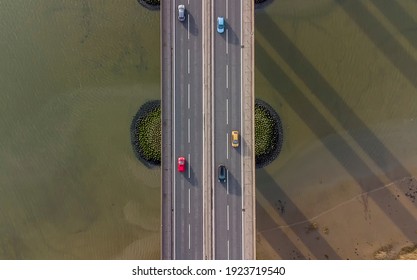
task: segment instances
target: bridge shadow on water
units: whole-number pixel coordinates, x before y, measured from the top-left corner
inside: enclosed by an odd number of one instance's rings
[[[316,69],[277,25],[273,22],[269,16],[265,15],[257,20],[263,28],[257,29],[265,38],[275,50],[280,55],[311,91],[330,112],[339,112],[333,115],[365,152],[375,164],[383,170],[386,169],[387,163],[393,164],[397,167],[394,173],[385,172],[385,175],[393,181],[402,178],[412,176],[400,162],[384,145],[344,101],[339,94]],[[313,131],[319,132],[319,136],[323,136],[322,132],[326,134],[330,132],[336,132],[318,111],[316,115],[318,123]],[[275,81],[276,88],[282,92],[285,98],[294,91],[290,87],[296,88],[296,85],[292,83],[285,89]],[[302,94],[301,90],[298,89],[300,101],[304,103],[309,101]],[[267,25],[274,30],[273,35],[267,34],[264,30]],[[294,109],[298,114],[303,114],[295,103]],[[343,120],[339,116],[344,116],[344,119],[349,119],[349,125]],[[268,56],[266,53],[262,53],[262,49],[260,49],[259,55]],[[308,109],[314,105],[309,102]],[[255,49],[261,48],[258,43]],[[328,124],[322,127],[323,121]],[[282,74],[286,75],[280,68],[279,70]],[[359,129],[352,130],[352,126]],[[288,76],[284,79],[289,82]],[[304,119],[308,124],[308,119]],[[267,63],[271,64],[271,60]],[[415,80],[417,83],[417,75]],[[270,66],[277,68],[277,66]]]
[[[291,224],[293,220],[300,221],[307,221],[300,225],[308,230],[309,223],[308,219],[270,175],[263,169],[256,170],[256,176],[262,177],[262,184],[257,184],[256,188],[274,209],[272,214],[271,210],[267,210],[257,201],[256,207],[257,219],[257,231],[262,233],[263,237],[282,259],[340,259],[339,255],[326,240],[320,231],[316,230],[304,236],[297,236],[297,241],[307,248],[313,255],[304,254],[299,250],[297,245],[282,231],[278,229],[280,225],[271,216],[278,216],[286,222],[286,224]],[[286,213],[289,209],[291,212],[291,221]]]
[[[417,89],[417,60],[412,56],[407,51],[364,5],[363,1],[353,1],[335,0],[341,7],[365,34],[393,65],[395,65],[405,78]],[[386,0],[379,0],[371,2],[402,34],[416,49],[417,47],[417,35],[416,22],[398,3],[398,1]]]
[[[333,115],[368,156],[381,170],[385,170],[384,175],[392,181],[412,176],[400,162],[344,101],[339,94],[291,41],[276,23],[267,14],[263,13],[256,18],[256,32],[262,35],[274,50],[289,66],[327,110]],[[255,40],[255,55],[256,67],[274,89],[286,102],[319,139],[323,139],[326,135],[338,135],[337,131],[325,117],[304,94],[302,91],[273,59],[259,42]],[[341,136],[335,141],[322,142],[324,146],[354,179],[363,192],[367,192],[384,185],[384,183],[361,158]],[[261,170],[257,173],[265,178],[268,183],[257,187],[258,191],[273,205],[278,197],[282,197],[281,201],[287,201],[287,207],[297,208],[289,197],[284,193],[279,185],[265,171]],[[417,223],[412,214],[402,204],[398,208],[398,214],[404,218],[400,222],[391,216],[383,201],[377,199],[373,200],[381,210],[404,235],[411,240],[415,240],[415,234],[404,228],[403,221],[410,223]],[[317,251],[316,246],[312,246],[309,240],[299,240],[314,254],[314,258],[340,258],[331,246],[325,242],[323,238],[317,236],[321,241],[321,249]],[[281,233],[279,240],[269,233],[264,236],[278,254],[281,243],[289,242]],[[269,214],[258,203],[258,210],[260,215],[268,216]],[[408,72],[410,63],[401,68],[413,77],[417,71],[413,73]],[[292,209],[301,220],[305,219],[301,211]],[[395,170],[385,171],[387,164],[394,164]],[[360,4],[355,1],[349,1],[349,5],[356,7]],[[382,189],[380,193],[390,194],[389,189]],[[364,173],[368,175],[366,180],[361,179]],[[269,216],[270,223],[274,224],[273,218]],[[344,120],[349,119],[349,126]],[[322,252],[328,252],[325,257]],[[379,29],[372,31],[378,33]],[[360,131],[361,135],[354,131]],[[342,120],[339,116],[344,116]],[[310,256],[300,256],[306,258]]]
[[[417,50],[417,21],[411,17],[403,7],[397,1],[387,0],[380,0],[378,1],[373,1],[372,3],[397,29]],[[383,31],[379,34],[367,34],[374,36],[390,36],[387,31]],[[403,47],[401,51],[403,53],[402,56],[408,55],[407,51]],[[354,9],[363,9],[359,4],[357,7],[353,6]],[[378,29],[383,29],[382,25],[378,25]],[[353,16],[353,10],[350,14]],[[357,19],[358,25],[360,19]],[[409,56],[407,60],[412,59]],[[387,52],[387,54],[391,54],[391,52]],[[369,33],[371,30],[367,32]]]

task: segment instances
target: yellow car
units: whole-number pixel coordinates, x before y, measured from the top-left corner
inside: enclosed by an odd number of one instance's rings
[[[236,148],[237,147],[239,146],[239,132],[237,131],[232,131],[232,135],[231,133],[232,139],[232,147]]]

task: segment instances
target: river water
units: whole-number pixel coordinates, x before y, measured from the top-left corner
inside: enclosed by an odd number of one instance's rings
[[[160,99],[159,13],[148,11],[133,0],[117,1],[66,1],[62,0],[18,1],[0,1],[0,136],[0,259],[70,259],[159,258],[160,183],[160,170],[147,170],[135,159],[130,142],[130,123],[140,105],[151,99]]]
[[[0,259],[159,259],[160,189],[160,170],[148,170],[135,159],[130,143],[129,132],[130,121],[142,103],[160,97],[159,12],[147,11],[133,0],[113,1],[66,1],[62,0],[20,1],[0,1]],[[256,96],[270,103],[280,115],[285,135],[282,153],[272,165],[257,171],[258,231],[259,258],[291,258],[291,253],[281,251],[283,239],[267,233],[280,226],[301,223],[330,209],[357,195],[400,179],[416,176],[417,110],[417,43],[416,39],[417,5],[412,1],[341,1],[277,0],[255,14],[256,62]],[[276,215],[281,215],[282,224],[276,223]]]
[[[413,200],[398,206],[398,217],[391,219],[390,203],[386,203],[384,195],[371,200],[375,206],[374,215],[379,221],[369,219],[365,228],[361,228],[356,224],[362,223],[363,217],[350,217],[352,212],[347,212],[333,220],[329,219],[324,222],[333,226],[329,229],[317,231],[315,238],[304,231],[301,225],[308,228],[308,223],[317,222],[311,218],[320,216],[358,196],[401,180],[414,177],[417,173],[417,89],[417,4],[412,1],[381,1],[281,0],[272,2],[268,7],[255,13],[256,96],[270,103],[280,114],[285,134],[283,148],[279,157],[273,164],[256,172],[258,212],[258,258],[371,258],[371,251],[361,255],[363,248],[354,248],[366,243],[370,250],[377,250],[368,244],[384,245],[401,235],[403,242],[416,242],[416,236],[407,225],[416,224],[415,218],[405,219],[416,215],[415,206],[409,205]],[[339,239],[334,236],[335,232],[341,232]]]

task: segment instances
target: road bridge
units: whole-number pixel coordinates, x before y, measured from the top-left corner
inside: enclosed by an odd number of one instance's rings
[[[162,228],[161,259],[255,259],[255,224],[254,103],[254,5],[253,0],[211,0],[207,1],[179,0],[161,1],[161,13],[162,125]],[[227,177],[224,183],[218,180],[217,170],[219,165],[224,165],[227,169]],[[231,131],[239,131],[240,142],[238,147],[231,147]],[[217,17],[224,17],[225,24],[224,33],[219,33],[217,29]],[[186,161],[184,172],[178,172],[178,157],[184,157]],[[178,14],[179,5],[185,5],[185,20],[178,20]]]

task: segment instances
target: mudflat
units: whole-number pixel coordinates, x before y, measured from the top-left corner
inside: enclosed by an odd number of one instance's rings
[[[417,171],[413,164],[417,158],[407,141],[415,141],[414,128],[416,122],[412,121],[405,125],[395,124],[384,124],[384,129],[373,128],[376,137],[382,140],[386,153],[376,156],[369,151],[353,148],[350,152],[356,154],[355,161],[349,161],[349,156],[342,153],[336,157],[328,151],[327,147],[335,144],[343,138],[350,147],[354,147],[354,141],[346,140],[348,135],[331,136],[301,151],[275,169],[263,169],[257,171],[257,259],[416,259],[415,246],[417,242]],[[359,134],[358,139],[365,136]],[[401,138],[400,135],[409,135]]]

